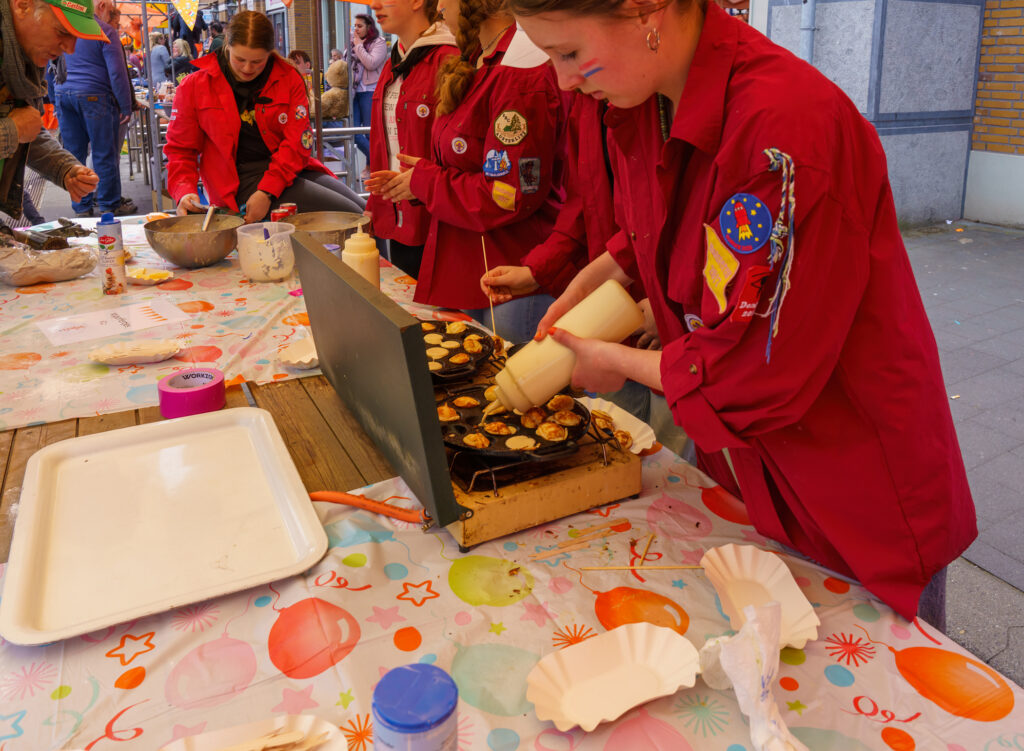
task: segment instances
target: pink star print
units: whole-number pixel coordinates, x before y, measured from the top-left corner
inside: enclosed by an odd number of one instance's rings
[[[431,582],[428,580],[418,584],[412,584],[407,582],[403,584],[403,593],[397,596],[396,599],[410,601],[417,607],[421,607],[427,600],[437,598],[441,595],[432,590]],[[425,594],[418,592],[414,594],[410,591],[413,589],[420,590],[422,587]]]
[[[314,708],[320,705],[310,698],[314,687],[312,684],[301,691],[297,691],[287,688],[283,688],[283,701],[276,706],[270,711],[277,712],[283,712],[289,714],[301,714],[304,710]]]
[[[154,649],[155,645],[151,641],[156,632],[150,632],[138,637],[126,634],[122,637],[119,645],[106,653],[107,657],[118,657],[122,666],[126,666],[130,663],[138,656]],[[141,645],[135,643],[142,642]]]
[[[396,622],[408,620],[398,614],[399,606],[395,606],[390,608],[381,608],[373,605],[374,615],[365,619],[370,622],[376,622],[380,625],[382,629],[386,630]]]
[[[525,604],[524,606],[527,612],[522,616],[520,620],[533,620],[538,627],[543,627],[548,620],[554,621],[555,615],[551,611],[546,602],[540,605],[532,604]]]

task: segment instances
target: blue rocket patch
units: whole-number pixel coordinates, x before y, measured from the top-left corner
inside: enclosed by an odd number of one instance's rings
[[[487,153],[483,168],[485,176],[493,178],[500,177],[508,174],[511,170],[511,162],[506,150],[501,150],[491,149]]]
[[[773,224],[772,216],[764,204],[754,195],[743,193],[737,193],[728,199],[719,213],[720,237],[732,249],[741,254],[750,254],[761,248],[770,237]]]

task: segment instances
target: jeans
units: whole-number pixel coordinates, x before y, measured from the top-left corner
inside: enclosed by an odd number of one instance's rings
[[[365,92],[355,92],[353,109],[354,123],[356,127],[363,127],[371,125],[371,116],[373,91],[367,91]],[[369,161],[369,139],[367,135],[359,134],[354,137],[355,145]]]
[[[517,297],[505,303],[493,307],[496,333],[506,340],[516,344],[527,342],[533,338],[538,323],[554,300],[549,294],[539,294],[521,297]],[[476,309],[469,309],[462,311],[487,327],[491,327],[490,307]]]
[[[80,202],[72,202],[72,208],[77,213],[90,212],[95,205],[102,211],[112,211],[119,207],[122,197],[118,152],[116,124],[119,118],[119,108],[110,94],[93,95],[73,92],[58,92],[56,103],[57,113],[65,148],[84,165],[91,147],[93,168],[99,179],[96,190],[82,198]]]

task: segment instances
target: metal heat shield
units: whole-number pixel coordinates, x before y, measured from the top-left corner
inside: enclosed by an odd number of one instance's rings
[[[293,246],[310,324],[322,371],[352,413],[440,527],[455,522],[466,509],[455,501],[435,405],[434,393],[419,321],[302,231],[293,233]]]

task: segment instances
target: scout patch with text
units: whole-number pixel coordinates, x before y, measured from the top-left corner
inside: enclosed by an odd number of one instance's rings
[[[518,161],[520,188],[524,194],[536,193],[540,185],[540,158],[520,158]]]
[[[494,136],[502,143],[508,145],[517,145],[525,139],[528,130],[526,118],[514,110],[505,110],[498,115],[494,122]]]
[[[308,150],[312,148],[313,142],[313,137],[311,131],[307,129],[308,130],[304,131],[301,137],[301,143],[303,148]]]
[[[307,117],[308,113],[307,108],[301,104],[296,107],[295,115],[296,119],[302,119]]]
[[[484,176],[491,177],[500,177],[508,174],[511,170],[511,163],[506,150],[501,150],[491,149],[487,153],[483,168]]]
[[[772,229],[773,221],[769,211],[757,197],[747,193],[737,193],[728,199],[720,212],[719,221],[722,238],[733,250],[742,254],[752,253],[762,247],[769,238]]]
[[[462,137],[457,137],[452,140],[451,145],[453,151],[457,154],[461,154],[465,153],[468,147],[467,142]]]
[[[426,118],[430,113],[429,107],[425,104],[421,104],[416,107],[416,113],[418,117],[422,118]]]
[[[752,318],[756,312],[762,288],[771,272],[769,267],[761,265],[750,266],[747,271],[742,289],[736,304],[729,318],[730,322],[741,322]]]
[[[279,123],[283,125],[287,123],[288,118],[286,113],[283,112],[279,114],[278,119]]]
[[[739,269],[739,262],[710,225],[705,224],[706,236],[706,258],[703,273],[705,279],[719,306],[719,313],[726,311],[727,303],[726,289]]]
[[[492,198],[497,206],[507,211],[515,211],[516,188],[500,181],[495,181],[492,185]]]

